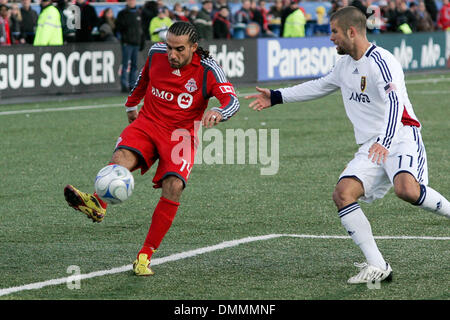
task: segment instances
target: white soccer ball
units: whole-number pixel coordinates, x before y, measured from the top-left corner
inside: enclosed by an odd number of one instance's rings
[[[109,165],[101,169],[98,173],[95,180],[95,190],[99,197],[104,201],[110,204],[117,204],[121,203],[126,200],[130,197],[134,188],[134,178],[130,171],[126,168],[116,164],[112,164],[114,165]]]

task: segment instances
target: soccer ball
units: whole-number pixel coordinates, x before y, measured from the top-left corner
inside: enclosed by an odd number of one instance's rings
[[[104,201],[110,204],[117,204],[121,203],[126,200],[130,197],[134,188],[134,178],[130,171],[126,168],[116,164],[112,164],[114,165],[109,165],[101,169],[98,173],[95,180],[95,190],[99,197]]]

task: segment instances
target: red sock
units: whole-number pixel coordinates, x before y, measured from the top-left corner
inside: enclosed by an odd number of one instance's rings
[[[163,197],[161,197],[154,211],[150,227],[142,248],[138,254],[143,253],[149,254],[148,255],[149,260],[153,253],[159,246],[164,237],[170,228],[176,214],[179,204],[180,203],[169,200]]]

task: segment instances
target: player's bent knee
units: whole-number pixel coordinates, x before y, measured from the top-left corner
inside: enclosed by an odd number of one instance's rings
[[[398,175],[394,179],[394,191],[397,197],[403,200],[411,203],[415,203],[420,196],[420,185],[412,175],[407,173],[403,173]]]
[[[353,199],[349,194],[344,191],[339,189],[340,188],[336,188],[333,193],[332,198],[335,204],[338,208],[341,208],[355,201]]]
[[[415,185],[416,184],[410,184],[412,185],[400,186],[396,186],[394,187],[394,191],[397,197],[403,200],[411,203],[415,203],[420,196],[420,188],[419,184]]]
[[[125,167],[131,171],[132,170],[138,165],[139,160],[137,154],[129,150],[121,148],[118,148],[113,154],[111,161],[113,163],[121,165]]]
[[[364,194],[364,190],[360,181],[352,178],[345,178],[340,180],[335,189],[332,196],[333,200],[336,205],[338,209],[342,208],[356,201]]]
[[[162,189],[163,197],[173,201],[178,201],[184,188],[184,184],[183,180],[182,180],[176,176],[172,175],[168,175],[162,182]]]

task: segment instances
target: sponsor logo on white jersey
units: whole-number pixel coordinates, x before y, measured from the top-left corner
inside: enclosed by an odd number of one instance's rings
[[[353,100],[358,102],[369,103],[370,103],[370,99],[368,95],[363,93],[359,93],[359,94],[355,92],[352,92],[350,97],[349,100]]]

